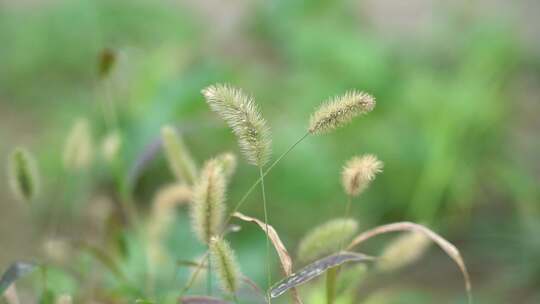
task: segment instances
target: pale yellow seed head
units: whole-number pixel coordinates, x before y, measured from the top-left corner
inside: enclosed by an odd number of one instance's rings
[[[72,251],[72,249],[67,241],[62,239],[56,238],[47,238],[43,243],[43,250],[47,258],[54,263],[61,264],[67,261]]]
[[[11,189],[15,197],[20,200],[27,202],[30,202],[37,194],[39,187],[40,180],[35,159],[33,157],[26,149],[18,147],[12,152],[8,161],[8,178]]]
[[[210,253],[210,257],[212,261],[212,265],[216,265],[216,273],[219,279],[222,288],[225,292],[233,294],[237,291],[240,284],[241,273],[234,253],[227,241],[223,240],[222,238],[212,237],[209,244]]]
[[[60,295],[56,301],[56,304],[71,304],[73,303],[71,295],[63,294],[64,295]]]
[[[366,93],[353,90],[348,92],[341,96],[335,97],[331,99],[318,108],[311,117],[310,124],[308,129],[311,134],[325,134],[345,125],[351,121],[356,116],[372,111],[376,103],[374,97]]]
[[[200,241],[207,244],[213,236],[218,235],[223,227],[225,207],[225,189],[226,181],[221,164],[213,158],[205,163],[198,181],[193,188],[193,201],[191,207],[192,225],[195,232]]]
[[[191,185],[196,181],[197,175],[197,168],[195,162],[191,156],[191,154],[184,143],[181,137],[177,132],[173,126],[164,126],[161,130],[162,139],[163,143],[163,147],[169,166],[171,170],[178,180],[184,181]]]
[[[106,161],[111,162],[116,159],[121,147],[121,137],[119,132],[117,131],[113,131],[106,135],[102,142],[101,147],[101,152],[103,157]]]
[[[432,241],[427,236],[422,233],[416,232],[408,232],[393,240],[383,251],[383,252],[379,258],[377,264],[377,268],[381,271],[393,271],[411,264],[418,260],[425,252]]]
[[[226,152],[217,156],[216,159],[222,165],[223,171],[228,180],[232,176],[236,170],[237,164],[237,160],[236,156],[232,153],[228,152]]]
[[[80,170],[88,167],[92,161],[93,155],[93,143],[89,120],[80,117],[74,124],[67,137],[64,148],[63,155],[64,167],[71,170]]]
[[[250,164],[262,167],[268,162],[271,152],[271,144],[270,131],[265,119],[263,119],[257,106],[249,95],[245,94],[242,90],[226,85],[217,84],[205,88],[202,92],[210,108],[220,116],[229,126],[237,138],[242,152]]]
[[[148,230],[149,238],[151,238],[159,241],[163,238],[165,233],[174,219],[175,212],[175,208],[183,204],[189,204],[192,199],[192,189],[187,185],[180,183],[175,183],[173,184],[165,185],[158,190],[154,197],[152,204],[152,209],[149,221]]]
[[[357,196],[365,190],[378,173],[382,172],[383,164],[376,156],[369,154],[361,156],[355,157],[348,161],[344,167],[342,173],[342,183],[346,193],[351,196]]]
[[[300,242],[298,249],[298,257],[301,262],[309,262],[328,254],[338,251],[345,242],[349,241],[358,229],[358,224],[354,219],[338,218],[324,223],[308,232],[304,238]]]

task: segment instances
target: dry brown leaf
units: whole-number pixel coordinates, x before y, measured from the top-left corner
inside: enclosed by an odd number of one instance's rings
[[[252,217],[243,214],[239,212],[234,212],[233,216],[240,219],[244,221],[256,223],[269,237],[275,249],[278,254],[281,265],[284,272],[287,277],[292,273],[292,260],[286,248],[282,242],[274,228],[270,225],[265,224],[264,222]],[[268,226],[268,231],[265,230]]]
[[[375,236],[386,233],[402,231],[413,231],[423,233],[439,246],[458,266],[464,278],[466,291],[467,293],[469,303],[472,303],[472,298],[470,277],[463,259],[458,249],[452,244],[436,233],[424,226],[410,222],[398,222],[395,223],[379,226],[359,234],[348,246],[347,250],[350,250],[354,247]]]
[[[282,269],[286,277],[292,275],[292,260],[286,248],[279,237],[276,231],[272,226],[267,224],[260,220],[243,214],[239,212],[235,212],[233,216],[247,222],[254,222],[267,234],[271,241],[275,249],[278,254]],[[291,291],[291,294],[295,303],[302,304],[302,301],[297,290],[294,287]],[[266,227],[269,227],[267,232]]]

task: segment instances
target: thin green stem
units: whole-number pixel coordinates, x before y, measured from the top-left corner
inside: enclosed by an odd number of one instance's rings
[[[336,292],[336,284],[338,273],[339,267],[334,267],[329,269],[328,268],[326,275],[326,303],[328,304],[332,304],[335,302]]]
[[[192,287],[196,280],[198,275],[202,269],[204,264],[208,258],[209,261],[209,251],[207,250],[201,259],[201,263],[197,266],[194,272],[191,276],[189,280],[180,293],[180,296],[182,296]]]
[[[240,209],[240,208],[249,196],[262,181],[265,176],[287,155],[299,144],[311,133],[307,132],[292,145],[273,162],[255,182],[246,192],[243,196],[238,202],[233,210],[225,222],[225,227],[227,223],[228,224],[234,213]]]
[[[267,209],[266,196],[264,182],[264,178],[262,166],[260,165],[259,170],[261,182],[261,188],[263,203],[264,215],[265,227],[265,231],[268,232],[268,220],[269,222]],[[270,240],[268,234],[269,233],[265,233],[266,237],[266,249],[267,283],[267,290],[269,290],[271,286],[272,282],[271,274],[270,247]],[[267,302],[270,304],[271,302],[271,297],[267,293]]]
[[[345,209],[344,213],[344,217],[345,219],[349,218],[351,210],[352,200],[352,198],[349,194],[347,200]],[[339,250],[343,250],[345,240],[342,240]],[[344,222],[342,230],[344,232],[346,226]]]
[[[331,304],[335,303],[337,278],[338,278],[340,267],[338,266],[328,270],[326,276],[326,298],[327,304]],[[352,203],[352,198],[349,194],[347,201],[344,213],[344,217],[345,219],[349,217]],[[339,252],[343,250],[345,240],[342,240],[339,248]],[[344,222],[343,226],[342,231],[345,231],[346,226]]]

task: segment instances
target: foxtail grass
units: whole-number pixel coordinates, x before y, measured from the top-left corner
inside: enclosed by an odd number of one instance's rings
[[[197,177],[197,170],[195,162],[191,156],[191,154],[180,136],[172,126],[164,126],[161,130],[162,139],[163,143],[163,147],[170,169],[178,180],[184,181],[188,184],[192,185],[195,181]]]
[[[236,293],[240,284],[241,273],[234,253],[227,241],[221,238],[215,237],[210,240],[209,246],[210,248],[210,257],[212,262],[216,267],[216,271],[222,290],[232,295],[236,299]]]
[[[303,262],[310,262],[321,256],[337,251],[343,243],[351,239],[358,229],[358,224],[354,219],[344,218],[339,218],[328,221],[308,232],[304,238],[300,241],[297,255],[299,260]]]
[[[28,150],[20,147],[14,150],[11,154],[8,161],[8,180],[12,191],[15,197],[21,201],[30,202],[36,197],[39,187],[40,180],[35,160]]]
[[[216,84],[205,88],[202,92],[210,108],[220,116],[228,125],[236,136],[241,150],[245,157],[248,163],[258,167],[261,184],[261,189],[265,222],[267,226],[269,221],[264,181],[263,168],[270,159],[271,151],[271,139],[270,130],[260,112],[252,97],[248,95],[241,90],[227,85]],[[267,235],[266,239],[268,288],[272,283],[270,264],[270,241]],[[268,302],[271,303],[270,297],[268,296]]]
[[[344,95],[332,98],[321,106],[312,114],[308,130],[312,134],[326,134],[331,132],[334,130],[347,124],[355,117],[372,111],[375,106],[375,99],[370,95],[366,93],[353,90],[345,93]]]
[[[85,118],[78,118],[68,134],[64,147],[63,156],[63,160],[65,168],[71,170],[80,170],[88,167],[92,162],[94,146],[93,145],[92,135],[89,121]]]

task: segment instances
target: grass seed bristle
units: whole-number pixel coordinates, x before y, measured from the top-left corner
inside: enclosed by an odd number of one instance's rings
[[[93,143],[89,120],[80,117],[74,124],[67,137],[64,148],[63,155],[63,161],[66,169],[75,170],[79,170],[87,167],[91,164],[93,155]]]
[[[25,149],[19,147],[14,150],[10,156],[8,164],[9,171],[8,172],[8,177],[10,186],[15,196],[19,199],[28,202],[32,200],[36,195],[38,190],[39,178],[36,163],[32,155]]]
[[[351,196],[357,196],[366,189],[378,173],[382,172],[383,164],[376,156],[369,154],[357,157],[355,157],[348,161],[344,167],[342,173],[342,183],[346,193]]]
[[[304,262],[309,262],[324,255],[334,252],[339,250],[343,243],[349,241],[358,229],[358,224],[354,219],[338,218],[329,221],[315,228],[306,234],[306,235],[300,242],[298,249],[298,259]]]
[[[230,179],[233,174],[235,173],[237,165],[237,160],[236,155],[230,152],[226,152],[216,156],[216,160],[221,163],[223,170],[224,173],[227,179]]]
[[[222,228],[224,220],[225,204],[225,188],[226,180],[220,163],[214,159],[206,162],[200,176],[198,181],[194,187],[193,192],[193,198],[191,211],[192,215],[192,222],[195,233],[201,242],[208,244],[211,238],[219,234]]]
[[[222,289],[226,292],[233,294],[239,289],[241,273],[234,253],[227,241],[217,237],[213,237],[210,242],[210,256],[212,260],[212,265],[216,265],[216,273],[221,284]]]
[[[262,117],[257,106],[254,102],[252,98],[239,89],[226,85],[217,84],[205,88],[202,92],[211,109],[219,115],[229,126],[237,137],[242,152],[250,164],[260,167],[264,166],[269,160],[271,152],[271,142],[270,131],[265,120]]]
[[[356,116],[367,113],[373,110],[376,102],[374,97],[366,93],[353,90],[348,92],[341,96],[332,98],[317,109],[311,117],[308,131],[312,134],[325,134],[345,125],[351,121]]]
[[[384,249],[377,262],[377,268],[382,271],[393,271],[413,263],[418,260],[427,249],[431,243],[431,240],[424,234],[417,232],[407,232],[394,240]]]
[[[191,154],[187,148],[179,134],[178,134],[173,126],[163,126],[161,132],[163,143],[163,147],[170,169],[178,180],[182,180],[191,185],[196,181],[197,175],[197,168],[195,162],[191,156]]]

